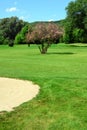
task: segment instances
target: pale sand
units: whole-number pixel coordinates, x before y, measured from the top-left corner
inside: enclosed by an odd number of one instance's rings
[[[0,78],[0,111],[12,111],[14,107],[16,107],[22,104],[23,103],[28,101],[35,97],[39,92],[39,86],[35,84],[34,84],[30,81],[14,79],[6,78]]]

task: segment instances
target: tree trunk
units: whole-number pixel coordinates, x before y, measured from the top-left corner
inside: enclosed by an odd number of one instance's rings
[[[49,43],[45,44],[47,43],[43,43],[38,46],[38,47],[41,53],[42,54],[46,54],[48,49],[50,45]]]
[[[41,54],[46,54],[47,52],[47,48],[45,48],[41,50]]]

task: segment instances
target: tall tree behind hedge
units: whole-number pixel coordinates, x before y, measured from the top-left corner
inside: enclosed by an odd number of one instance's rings
[[[87,0],[77,0],[70,2],[67,7],[66,9],[67,13],[65,28],[65,34],[64,39],[66,43],[79,42],[87,42]]]
[[[28,32],[29,26],[31,25],[28,24],[24,26],[20,32],[16,35],[14,43],[17,44],[26,44],[27,43],[26,40],[26,35]]]

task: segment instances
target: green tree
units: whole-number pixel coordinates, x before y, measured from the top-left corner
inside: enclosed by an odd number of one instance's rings
[[[73,31],[73,36],[74,42],[82,42],[80,43],[84,42],[84,36],[83,38],[84,34],[84,30],[83,29],[75,28]]]
[[[24,26],[20,32],[16,35],[14,43],[17,44],[26,44],[26,34],[28,33],[29,25],[30,24],[28,24]]]
[[[67,13],[65,28],[65,34],[64,38],[66,43],[70,43],[78,41],[76,42],[87,42],[87,37],[86,39],[87,35],[86,37],[87,29],[87,0],[76,0],[71,2],[70,2],[67,7],[66,9]],[[79,38],[82,37],[82,39]]]
[[[4,43],[6,44],[6,42],[5,42],[6,40],[7,39],[13,41],[14,41],[15,37],[16,36],[19,31],[20,33],[20,31],[25,24],[25,21],[24,23],[21,19],[20,21],[17,17],[13,17],[9,18],[5,18],[0,20],[0,38],[2,39],[1,42],[4,42],[1,44],[5,44]]]

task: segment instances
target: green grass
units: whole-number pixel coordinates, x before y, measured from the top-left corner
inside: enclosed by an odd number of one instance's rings
[[[39,85],[40,85],[40,92],[37,97],[32,100],[28,102],[24,103],[11,112],[1,112],[0,117],[0,130],[87,130],[87,49],[86,45],[84,46],[76,44],[74,45],[70,45],[61,44],[57,45],[54,45],[50,48],[49,49],[47,54],[45,55],[41,55],[37,47],[38,46],[33,46],[29,47],[25,46],[15,46],[11,48],[7,46],[0,46],[0,77],[9,77],[27,80],[31,80]]]

